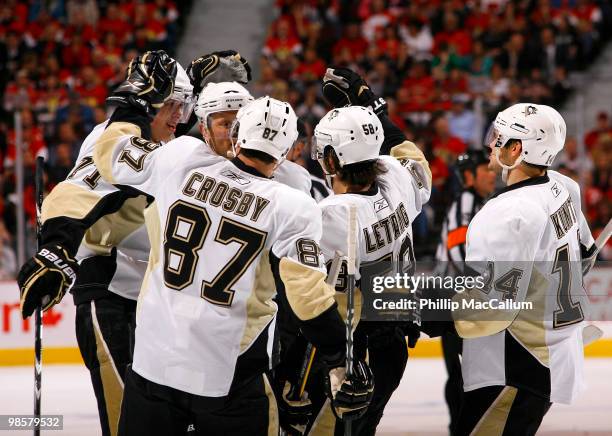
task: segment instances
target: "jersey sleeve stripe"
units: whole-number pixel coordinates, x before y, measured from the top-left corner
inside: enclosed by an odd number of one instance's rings
[[[95,144],[93,154],[94,162],[98,170],[104,179],[110,183],[115,183],[113,172],[113,156],[115,152],[115,148],[121,144],[120,138],[123,136],[141,136],[141,130],[137,125],[126,122],[112,122],[107,128]]]

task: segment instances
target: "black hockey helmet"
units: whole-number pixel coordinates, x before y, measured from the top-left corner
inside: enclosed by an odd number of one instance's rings
[[[469,170],[475,175],[477,167],[480,165],[489,163],[489,157],[486,151],[482,149],[478,150],[469,150],[462,154],[458,157],[455,163],[455,169],[457,176],[462,183],[465,183],[464,176],[464,171]]]

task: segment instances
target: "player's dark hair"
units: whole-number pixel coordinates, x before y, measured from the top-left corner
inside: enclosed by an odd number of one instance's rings
[[[265,164],[271,164],[276,162],[276,159],[270,155],[264,152],[258,150],[242,148],[240,150],[240,154],[244,155],[245,157],[258,160]]]
[[[546,170],[549,168],[546,166],[542,165],[538,165],[522,161],[522,163],[529,167],[539,170]]]
[[[378,159],[371,160],[345,165],[341,168],[338,158],[332,148],[328,146],[324,153],[326,158],[330,158],[333,160],[337,178],[349,186],[353,186],[361,188],[371,185],[376,179],[376,177],[387,172],[387,169],[383,162]]]

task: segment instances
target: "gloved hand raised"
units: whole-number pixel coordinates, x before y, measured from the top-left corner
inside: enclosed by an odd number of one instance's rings
[[[119,85],[106,100],[108,105],[118,105],[124,107],[133,107],[144,112],[148,116],[153,117],[172,93],[177,72],[176,61],[163,50],[147,52],[131,61],[128,67],[126,80]]]

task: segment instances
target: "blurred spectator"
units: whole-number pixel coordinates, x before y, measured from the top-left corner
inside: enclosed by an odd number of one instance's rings
[[[610,124],[609,115],[606,111],[600,111],[597,115],[595,128],[587,133],[584,140],[586,146],[590,149],[594,147],[599,140],[601,135],[606,134],[612,134],[612,125]]]
[[[30,79],[26,70],[20,70],[16,76],[16,80],[8,85],[5,91],[4,98],[4,109],[9,112],[23,108],[32,107],[35,103],[39,95],[34,84]]]
[[[55,146],[51,158],[51,164],[47,171],[50,185],[55,185],[66,179],[66,178],[74,164],[72,149],[71,145],[65,142],[61,142]]]
[[[416,61],[426,60],[431,58],[431,53],[433,46],[433,39],[429,28],[416,20],[411,20],[407,26],[400,26],[400,34],[403,40],[409,48],[411,54]]]
[[[385,0],[371,0],[368,12],[362,14],[363,21],[362,26],[362,34],[366,40],[373,42],[377,30],[386,28],[394,19],[386,7]]]
[[[309,82],[321,80],[326,70],[326,66],[322,59],[318,58],[316,51],[311,48],[307,48],[304,53],[304,57],[303,61],[299,63],[298,67],[294,70],[293,77],[305,82]]]
[[[590,173],[593,169],[594,165],[588,153],[584,157],[578,156],[578,148],[576,138],[572,137],[568,137],[563,150],[557,157],[555,163],[555,167],[564,168],[575,174],[586,173]]]
[[[47,151],[46,144],[41,127],[37,123],[35,116],[30,109],[25,109],[20,112],[21,116],[22,134],[22,139],[24,151],[24,155],[28,154],[32,158],[38,155],[47,156]],[[13,126],[8,132],[8,145],[4,163],[5,167],[14,165],[16,157],[16,132]]]
[[[434,135],[432,141],[432,147],[435,154],[440,157],[448,164],[454,163],[458,156],[466,150],[466,144],[459,138],[451,133],[448,118],[445,116],[439,116],[434,122]]]
[[[281,19],[276,24],[276,29],[271,31],[273,32],[266,42],[262,52],[269,57],[274,58],[280,62],[284,62],[293,54],[299,54],[302,50],[302,46],[300,41],[296,36],[290,25],[289,21],[285,19]]]
[[[480,140],[476,137],[478,132],[476,131],[477,123],[476,117],[473,111],[467,107],[469,97],[464,94],[456,94],[452,100],[452,109],[448,116],[449,131],[451,135],[455,136],[465,143],[474,145],[479,144]]]
[[[337,59],[343,53],[347,54],[351,60],[360,60],[366,52],[368,46],[368,42],[361,34],[359,24],[353,22],[347,24],[345,28],[345,34],[334,46],[333,50],[334,58]],[[335,61],[336,64],[340,64],[340,62]]]

